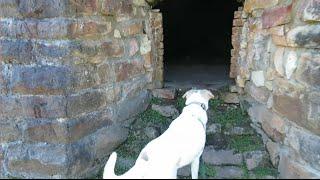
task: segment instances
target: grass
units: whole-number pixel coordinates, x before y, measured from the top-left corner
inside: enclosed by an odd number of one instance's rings
[[[240,107],[235,107],[237,108],[229,108],[224,111],[220,111],[214,110],[215,118],[213,119],[215,119],[217,123],[221,124],[223,130],[225,130],[238,125],[242,125],[247,123],[250,122],[247,114],[245,112],[244,113]]]
[[[261,139],[258,136],[254,135],[244,135],[240,136],[234,136],[230,141],[230,145],[229,143],[230,148],[235,149],[236,151],[241,153],[251,151],[257,150],[263,147],[263,143]]]
[[[139,121],[143,122],[145,126],[149,125],[150,124],[157,124],[166,125],[171,122],[167,118],[163,116],[159,113],[158,112],[151,109],[149,109],[143,113],[139,114],[137,118],[137,121]]]
[[[176,102],[176,108],[177,108],[179,112],[181,112],[185,105],[185,100],[186,102],[185,98],[182,98],[182,96],[178,96]]]
[[[214,167],[207,164],[201,161],[200,163],[199,170],[199,178],[202,179],[209,177],[215,177],[217,173],[215,168]]]

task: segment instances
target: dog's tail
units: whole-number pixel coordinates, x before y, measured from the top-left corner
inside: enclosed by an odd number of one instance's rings
[[[114,172],[115,166],[116,165],[117,153],[115,152],[113,152],[109,158],[104,168],[103,179],[115,179],[117,177]]]

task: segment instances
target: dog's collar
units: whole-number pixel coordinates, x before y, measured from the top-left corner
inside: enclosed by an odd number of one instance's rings
[[[196,104],[200,106],[201,106],[201,107],[204,111],[208,110],[206,108],[206,105],[203,103],[197,102],[192,102],[186,105],[188,106],[192,104]]]

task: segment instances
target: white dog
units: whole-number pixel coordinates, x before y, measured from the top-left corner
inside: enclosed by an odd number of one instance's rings
[[[182,167],[191,164],[192,179],[198,178],[199,162],[205,145],[206,137],[206,129],[207,117],[206,110],[208,110],[208,103],[211,98],[214,98],[213,94],[207,90],[188,90],[183,96],[186,100],[186,107],[184,107],[182,112],[179,117],[174,120],[166,131],[162,135],[148,143],[144,149],[141,152],[134,166],[127,172],[121,176],[115,176],[114,169],[117,156],[115,151],[110,157],[105,167],[103,177],[105,179],[113,178],[142,179],[177,178],[177,170]]]

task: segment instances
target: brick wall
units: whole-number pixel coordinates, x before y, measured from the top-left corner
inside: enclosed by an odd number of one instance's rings
[[[147,87],[161,87],[162,78],[155,71],[160,66],[157,59],[158,54],[150,50],[162,49],[161,40],[155,32],[162,29],[161,17],[154,19],[154,14],[143,0],[26,0],[22,1],[8,0],[0,0],[0,173],[1,177],[46,178],[87,177],[94,173],[106,162],[106,158],[112,150],[125,140],[128,132],[126,128],[131,122],[130,118],[145,109],[148,104],[149,98]],[[145,32],[150,28],[150,33]],[[154,45],[153,41],[159,43]]]
[[[273,165],[279,169],[281,178],[320,178],[320,93],[320,50],[320,15],[320,0],[272,0],[268,1],[256,0],[245,0],[244,9],[241,15],[243,21],[235,20],[241,24],[242,28],[234,28],[233,34],[238,33],[239,44],[233,42],[236,71],[231,72],[232,77],[236,77],[237,85],[244,90],[243,96],[250,105],[249,113],[253,121],[253,125],[262,136],[272,159]],[[236,15],[240,17],[237,11]]]

